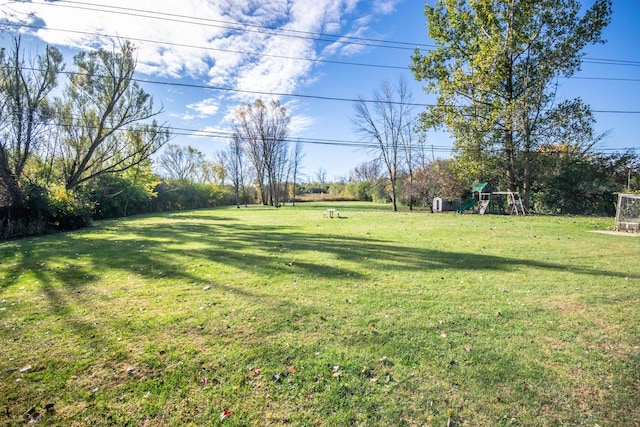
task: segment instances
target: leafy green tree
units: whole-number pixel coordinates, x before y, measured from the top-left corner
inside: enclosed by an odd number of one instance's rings
[[[0,184],[5,187],[15,205],[24,205],[24,196],[20,185],[20,181],[31,158],[40,151],[48,140],[50,121],[53,116],[49,98],[50,93],[57,85],[58,74],[64,67],[62,55],[55,47],[47,46],[44,55],[38,55],[32,60],[27,60],[22,51],[20,38],[15,38],[11,52],[7,57],[3,55],[0,61]]]
[[[535,192],[534,203],[535,210],[548,213],[587,214],[600,214],[611,215],[615,214],[616,193],[625,191],[630,182],[629,176],[631,169],[639,170],[640,158],[631,152],[615,153],[608,154],[585,152],[574,146],[564,145],[546,147],[537,153],[538,161],[542,164],[544,172],[539,174],[533,184]]]
[[[598,0],[580,16],[582,4],[579,0],[438,0],[434,6],[425,5],[429,35],[438,47],[425,54],[415,51],[411,68],[416,78],[426,82],[425,91],[437,94],[437,105],[426,110],[420,119],[425,128],[443,125],[453,136],[456,148],[471,162],[499,160],[499,167],[505,171],[505,185],[512,191],[521,186],[527,202],[532,180],[532,152],[546,143],[544,130],[554,110],[574,105],[564,111],[572,114],[555,114],[563,120],[555,124],[568,129],[580,122],[588,111],[579,99],[557,107],[556,93],[558,77],[570,77],[580,68],[584,47],[589,44],[602,42],[601,32],[611,19],[611,0]]]
[[[88,53],[82,52],[73,58],[78,71],[71,74],[64,99],[59,102],[59,112],[64,134],[61,140],[63,163],[63,172],[67,189],[72,189],[103,174],[122,172],[145,161],[171,138],[168,130],[154,121],[146,122],[161,112],[154,109],[152,98],[133,79],[136,65],[134,45],[125,40],[118,46],[119,50],[109,51],[101,49]]]
[[[161,179],[151,171],[151,162],[148,160],[117,174],[103,174],[90,182],[87,189],[95,205],[94,211],[96,217],[104,218],[125,216],[142,213],[149,211],[149,202],[158,195],[155,190]]]

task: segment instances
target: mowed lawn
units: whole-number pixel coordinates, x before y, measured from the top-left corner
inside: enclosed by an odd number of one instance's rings
[[[640,238],[590,233],[612,227],[613,219],[600,218],[468,215],[392,212],[380,204],[316,204],[274,209],[257,207],[193,211],[101,222],[91,229],[0,243],[0,424],[158,426],[194,425],[397,426],[567,425],[640,426]],[[341,218],[324,218],[323,211],[330,206],[340,210]]]

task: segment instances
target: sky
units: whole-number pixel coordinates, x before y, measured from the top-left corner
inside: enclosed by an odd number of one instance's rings
[[[345,178],[354,167],[372,158],[372,153],[356,146],[362,139],[353,129],[353,100],[358,97],[369,99],[384,80],[396,82],[402,77],[409,83],[414,103],[428,105],[436,99],[422,91],[423,83],[415,81],[408,67],[414,48],[428,49],[434,46],[427,33],[423,2],[414,0],[135,0],[0,0],[0,21],[6,30],[0,34],[0,46],[9,46],[13,36],[20,34],[30,53],[42,53],[47,44],[58,46],[64,54],[68,69],[73,67],[73,54],[101,47],[112,49],[115,37],[130,39],[137,47],[137,79],[163,111],[156,119],[173,128],[174,137],[171,143],[197,148],[211,159],[228,144],[234,110],[240,105],[257,99],[277,99],[285,105],[291,118],[291,139],[303,142],[302,173],[311,181],[323,170],[329,180]],[[558,93],[561,99],[580,97],[595,111],[597,132],[607,134],[597,148],[606,152],[628,148],[640,153],[639,127],[640,105],[640,0],[615,0],[612,22],[603,32],[606,44],[587,47],[582,70],[570,79],[560,79]],[[452,141],[445,132],[427,134],[427,143],[434,157],[449,158]]]

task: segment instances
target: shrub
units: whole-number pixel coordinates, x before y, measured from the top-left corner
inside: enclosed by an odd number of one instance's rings
[[[59,185],[53,185],[48,190],[48,201],[45,213],[47,225],[51,226],[57,230],[71,230],[85,227],[91,223],[92,205],[83,195],[73,190],[68,190]]]

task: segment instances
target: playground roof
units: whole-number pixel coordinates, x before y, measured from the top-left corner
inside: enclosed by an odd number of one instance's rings
[[[487,182],[480,182],[482,183],[475,184],[472,188],[472,192],[483,192],[484,189],[491,185]]]

